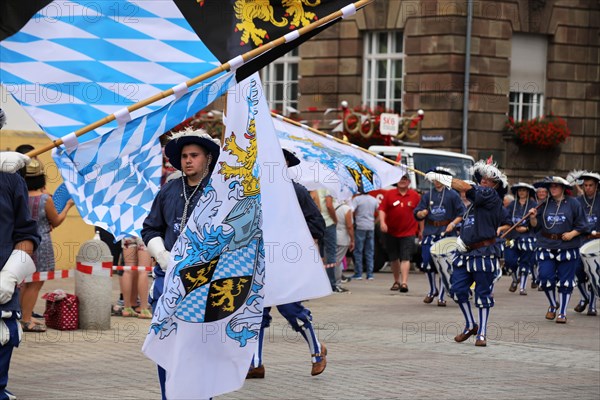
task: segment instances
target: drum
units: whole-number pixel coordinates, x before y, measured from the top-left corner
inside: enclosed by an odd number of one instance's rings
[[[585,271],[589,279],[589,281],[596,296],[600,296],[600,239],[595,239],[584,244],[580,249],[580,253],[584,268]]]
[[[450,293],[450,279],[453,269],[452,264],[454,252],[457,248],[456,237],[445,237],[433,243],[430,250],[431,257],[441,277],[443,285],[448,293]]]

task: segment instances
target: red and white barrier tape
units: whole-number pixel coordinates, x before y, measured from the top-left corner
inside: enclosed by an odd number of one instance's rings
[[[25,283],[61,279],[68,278],[74,276],[74,270],[72,269],[70,270],[61,270],[42,272],[36,272],[31,275],[24,280]]]
[[[53,280],[69,278],[74,276],[74,271],[77,270],[83,273],[90,274],[94,274],[93,267],[79,264],[76,269],[60,270],[41,272],[35,272],[23,281],[27,283]],[[154,267],[142,266],[113,266],[110,268],[114,271],[144,271],[151,272]],[[105,271],[99,275],[106,275]]]

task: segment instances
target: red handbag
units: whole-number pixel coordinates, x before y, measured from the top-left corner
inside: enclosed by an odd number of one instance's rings
[[[74,330],[78,329],[78,316],[79,302],[78,297],[72,294],[51,292],[43,295],[42,298],[46,300],[46,308],[44,314],[44,316],[47,327],[58,330]]]

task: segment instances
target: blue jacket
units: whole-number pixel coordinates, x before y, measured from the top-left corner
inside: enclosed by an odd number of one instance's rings
[[[0,271],[10,256],[16,244],[22,241],[28,240],[33,242],[35,248],[37,248],[41,239],[37,231],[37,224],[31,217],[28,205],[28,194],[26,185],[24,179],[18,174],[10,174],[0,172]],[[17,289],[11,300],[7,303],[0,305],[0,311],[20,311]]]
[[[463,215],[466,209],[459,195],[456,191],[444,188],[440,193],[434,189],[424,194],[414,211],[414,216],[418,221],[417,213],[428,208],[429,213],[425,218],[423,236],[439,235],[446,230],[446,226],[440,226],[438,227],[428,224],[427,221],[435,221],[454,220],[455,218]]]
[[[589,226],[588,227],[590,231],[600,232],[600,193],[596,192],[593,198],[589,199],[584,195],[578,197],[577,199],[581,204],[586,218]],[[590,239],[583,239],[584,242]]]
[[[181,178],[168,182],[162,187],[153,203],[149,214],[145,219],[141,233],[143,241],[147,244],[150,240],[156,237],[162,237],[164,240],[165,248],[170,252],[180,234],[181,226],[181,220],[185,203]],[[203,187],[199,188],[191,199],[188,206],[187,217],[189,219],[198,201],[201,197]],[[191,195],[192,188],[186,185],[188,196]],[[205,180],[202,185],[206,184]]]
[[[502,201],[496,190],[492,188],[479,186],[474,186],[472,189],[466,192],[466,196],[472,203],[467,210],[462,226],[460,236],[463,241],[467,246],[485,240],[496,238],[497,234],[497,228],[502,225],[510,223],[502,206]],[[493,255],[501,258],[502,252],[500,243],[496,241],[496,244],[474,250],[468,253],[473,256],[486,256]]]
[[[567,195],[559,204],[551,197],[538,209],[536,230],[538,247],[544,249],[572,249],[580,247],[583,243],[584,235],[592,231],[585,216],[583,208],[578,200]],[[582,234],[569,241],[555,240],[543,236],[544,233],[549,234],[561,234],[573,230],[577,230]]]
[[[508,218],[510,218],[511,226],[516,223],[524,217],[531,208],[535,208],[537,206],[537,202],[531,199],[524,205],[521,205],[519,201],[517,200],[512,201],[505,209],[506,213],[508,214]],[[508,239],[512,239],[525,238],[534,236],[533,230],[530,226],[530,221],[528,217],[519,225],[521,226],[530,228],[529,232],[519,233],[514,229],[505,237]]]

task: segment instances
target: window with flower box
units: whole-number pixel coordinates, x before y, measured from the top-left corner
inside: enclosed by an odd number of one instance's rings
[[[509,101],[509,107],[508,116],[517,121],[533,119],[544,115],[544,98],[547,62],[547,37],[542,35],[524,34],[514,33],[511,42],[511,59]]]
[[[381,108],[402,114],[403,64],[404,57],[403,48],[403,34],[399,31],[378,31],[366,33],[364,44],[363,92],[363,105],[371,109]]]

